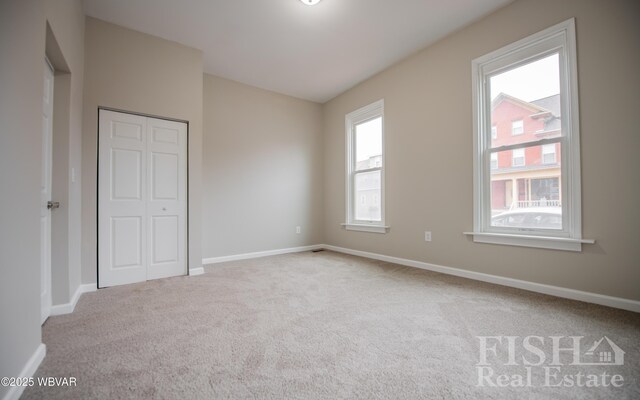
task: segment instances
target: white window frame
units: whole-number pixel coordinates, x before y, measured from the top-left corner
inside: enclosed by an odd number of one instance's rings
[[[491,133],[492,139],[497,139],[497,126],[495,125],[494,124],[491,128]]]
[[[575,251],[581,251],[583,243],[594,243],[595,241],[582,238],[581,219],[581,192],[577,68],[575,26],[575,20],[572,18],[549,28],[476,59],[472,63],[474,139],[474,231],[464,233],[472,236],[475,242]],[[490,153],[542,145],[561,142],[562,176],[561,182],[563,230],[496,227],[491,226],[491,211],[490,192],[491,188]],[[492,76],[545,57],[559,52],[562,128],[563,136],[556,138],[545,138],[521,144],[508,145],[491,148],[491,104],[489,80]]]
[[[371,232],[376,233],[386,233],[390,227],[385,224],[385,147],[384,100],[382,99],[350,113],[345,116],[346,146],[346,222],[342,224],[347,230]],[[377,221],[359,220],[355,218],[355,196],[354,192],[355,188],[355,174],[380,171],[381,177],[381,190],[380,197],[381,221]],[[356,126],[376,118],[381,118],[381,134],[382,146],[381,165],[363,169],[356,171],[356,155],[355,130]]]
[[[519,120],[512,121],[512,133],[511,131],[512,136],[524,135],[524,120],[521,119]],[[516,132],[516,128],[515,126],[517,122],[519,126],[518,128],[519,130],[520,131]]]

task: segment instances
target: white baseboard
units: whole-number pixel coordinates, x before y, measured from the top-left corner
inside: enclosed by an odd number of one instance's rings
[[[78,301],[80,297],[83,293],[92,292],[97,290],[96,284],[81,284],[76,290],[71,299],[68,303],[53,305],[51,309],[51,316],[55,316],[60,315],[69,314],[73,312]]]
[[[323,248],[323,245],[312,245],[308,246],[305,246],[281,249],[272,250],[248,253],[226,256],[208,258],[204,258],[202,261],[203,265],[220,263],[224,262],[241,260],[284,254],[301,252],[314,250]]]
[[[331,245],[321,245],[322,248],[342,253],[388,262],[437,272],[485,282],[522,289],[554,296],[617,308],[635,312],[640,312],[640,301],[633,300],[599,294],[566,288],[520,280],[461,269],[443,266],[417,261],[339,247]]]
[[[612,307],[640,313],[640,301],[633,300],[599,294],[516,279],[456,268],[449,267],[374,253],[350,249],[331,245],[320,244],[315,245],[248,253],[235,255],[209,258],[202,259],[203,265],[255,258],[320,249],[325,249],[347,254],[393,263],[432,271],[465,278],[531,291],[554,296]]]
[[[189,268],[189,276],[195,276],[199,275],[204,274],[204,268],[202,267],[196,267],[192,268]]]
[[[33,376],[46,355],[46,347],[42,342],[36,349],[23,368],[21,372],[17,375],[15,377],[29,378]],[[3,400],[18,400],[22,394],[25,388],[24,386],[11,386],[8,391],[4,394]]]

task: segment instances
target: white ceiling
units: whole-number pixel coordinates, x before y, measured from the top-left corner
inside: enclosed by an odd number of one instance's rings
[[[318,102],[325,102],[405,57],[479,18],[514,0],[323,0],[316,6],[306,6],[298,0],[84,0],[86,15],[203,50],[205,72],[258,87]]]

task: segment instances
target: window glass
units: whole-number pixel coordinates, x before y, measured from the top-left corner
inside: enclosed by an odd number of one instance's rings
[[[512,152],[512,166],[517,167],[526,165],[525,164],[525,150],[523,149],[514,149]]]
[[[553,144],[542,145],[542,158],[543,156],[542,163],[545,164],[551,164],[556,163],[556,145],[555,143]]]
[[[362,170],[381,166],[382,152],[382,118],[378,117],[369,121],[356,125],[355,132],[356,164],[355,170]]]
[[[377,171],[365,172],[356,174],[355,179],[355,192],[357,196],[364,200],[355,205],[355,219],[360,220],[381,221],[381,210],[379,206],[373,199],[381,195],[381,171]]]
[[[498,154],[496,153],[491,153],[491,169],[496,169],[499,167],[498,158]]]
[[[511,128],[512,136],[497,138],[491,133],[491,141],[492,147],[523,145],[506,151],[496,151],[491,153],[491,226],[499,226],[523,228],[562,229],[562,212],[560,200],[560,184],[561,170],[560,165],[554,165],[551,169],[544,166],[556,163],[556,143],[533,146],[528,145],[541,139],[552,138],[561,136],[561,129],[559,73],[559,59],[556,53],[533,62],[518,66],[491,77],[490,84],[492,98],[491,127],[505,126]],[[511,167],[518,170],[497,171],[496,165],[511,152]],[[559,221],[553,224],[543,224],[538,221],[548,220],[553,216],[558,217]],[[537,176],[544,170],[544,178],[533,178],[534,170]],[[502,218],[497,216],[507,211],[511,213]]]
[[[509,159],[510,150],[491,153],[491,189],[490,193],[491,215],[495,216],[510,210],[537,208],[550,208],[552,213],[562,216],[561,204],[560,165],[545,165],[542,159],[544,145],[513,150],[511,155],[513,168],[505,168],[497,169],[498,160]],[[496,221],[492,219],[491,226],[518,226],[513,222],[509,224],[496,225]]]
[[[524,121],[522,120],[512,121],[512,135],[520,135],[524,133]]]

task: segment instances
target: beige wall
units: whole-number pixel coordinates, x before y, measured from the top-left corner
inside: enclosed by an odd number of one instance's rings
[[[97,244],[96,226],[97,130],[98,107],[105,107],[189,121],[189,268],[201,267],[201,215],[202,107],[203,71],[201,51],[92,18],[86,17],[85,60],[85,85],[84,98],[82,178],[83,182],[82,205],[83,240],[82,265],[82,282],[95,283],[97,278],[96,260]]]
[[[0,376],[18,376],[41,342],[40,311],[40,256],[38,251],[40,238],[40,188],[43,79],[46,27],[48,21],[55,36],[70,72],[68,85],[69,93],[68,119],[66,136],[68,165],[80,167],[80,137],[84,28],[84,18],[80,0],[63,0],[55,2],[55,6],[40,0],[0,1],[0,118],[2,122],[0,138],[0,185],[4,189],[0,198]],[[57,289],[62,293],[58,300],[64,301],[79,284],[79,247],[70,246],[68,254],[69,269],[64,272],[63,283]],[[79,211],[79,185],[67,188],[65,195],[69,198],[66,232],[79,238],[79,224],[75,222]],[[6,387],[0,387],[0,397],[4,397],[8,391]]]
[[[39,112],[42,108],[43,82],[43,65],[45,29],[44,7],[40,1],[4,2],[0,3],[0,94],[0,118],[2,122],[0,140],[0,167],[1,187],[7,188],[0,197],[0,265],[2,276],[0,280],[0,352],[2,359],[0,363],[0,376],[17,376],[41,342],[39,285],[40,279],[40,256],[37,250],[40,236],[40,225],[39,221],[40,205],[39,195],[42,121]],[[0,386],[0,397],[4,397],[9,388]]]
[[[204,88],[203,231],[203,254],[204,258],[292,247],[322,243],[322,164],[321,105],[249,86],[209,75],[205,75]],[[296,234],[295,227],[301,226],[301,234]]]
[[[640,252],[637,229],[640,224],[640,158],[637,154],[640,144],[636,114],[640,108],[640,53],[638,49],[640,5],[637,1],[565,0],[519,0],[384,71],[325,104],[323,109],[325,144],[324,239],[328,244],[541,283],[632,299],[640,300]],[[571,17],[576,17],[579,73],[583,204],[583,236],[597,240],[597,245],[585,245],[581,253],[478,244],[461,233],[472,230],[472,135],[471,60]],[[345,114],[381,98],[385,99],[386,178],[387,223],[392,227],[387,235],[346,231],[338,225],[345,220],[344,199],[344,120]],[[433,242],[427,244],[423,239],[425,229],[433,231]]]

